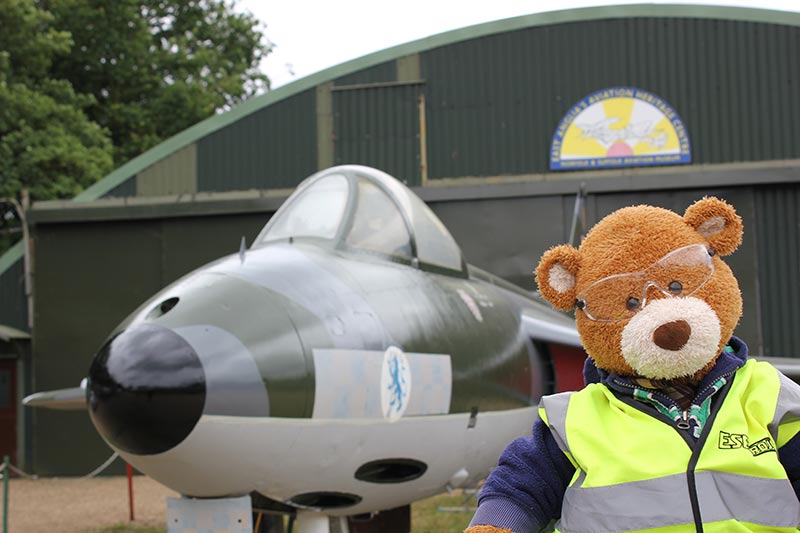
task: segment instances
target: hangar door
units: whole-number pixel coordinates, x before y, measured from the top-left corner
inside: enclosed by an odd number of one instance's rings
[[[388,83],[365,84],[333,87],[334,143],[334,160],[336,164],[360,164],[374,167],[393,175],[410,186],[422,185],[426,175],[425,124],[425,108],[424,85],[420,82],[392,82]]]
[[[16,381],[16,369],[17,363],[16,359],[6,358],[0,358],[0,460],[7,454],[10,458],[12,463],[16,463],[17,428]]]

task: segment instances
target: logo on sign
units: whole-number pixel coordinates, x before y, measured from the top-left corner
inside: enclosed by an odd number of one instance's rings
[[[550,170],[571,170],[612,168],[617,167],[686,164],[691,162],[691,150],[687,131],[681,119],[672,107],[656,95],[636,88],[626,87],[616,87],[602,90],[591,94],[573,106],[562,119],[557,128],[551,145]]]

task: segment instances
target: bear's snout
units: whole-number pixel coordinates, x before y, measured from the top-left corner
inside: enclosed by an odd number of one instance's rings
[[[677,320],[659,326],[653,333],[653,342],[659,347],[663,349],[674,351],[680,350],[684,346],[685,346],[691,335],[691,326],[684,320]]]
[[[693,375],[716,357],[721,336],[721,326],[717,314],[705,301],[695,297],[685,297],[663,298],[651,301],[630,319],[623,329],[620,340],[622,357],[638,375],[651,378],[668,379]]]

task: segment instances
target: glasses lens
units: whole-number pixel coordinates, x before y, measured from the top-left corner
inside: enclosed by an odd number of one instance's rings
[[[679,296],[688,296],[705,283],[713,273],[713,260],[704,245],[697,244],[684,247],[671,252],[642,272],[631,273],[612,276],[599,280],[582,291],[577,298],[585,302],[583,310],[590,319],[602,321],[614,321],[630,319],[640,309],[644,302],[646,286],[655,285],[664,295]]]
[[[639,309],[632,304],[632,299],[641,300],[646,279],[643,273],[631,273],[605,278],[589,286],[578,295],[579,299],[583,300],[586,304],[583,310],[592,319],[604,321],[624,320],[632,317]]]
[[[662,290],[676,296],[687,296],[695,291],[708,280],[713,273],[713,260],[703,245],[692,245],[674,251],[655,263],[644,272],[645,276]]]

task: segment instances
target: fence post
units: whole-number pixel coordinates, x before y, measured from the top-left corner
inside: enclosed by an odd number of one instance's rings
[[[8,482],[10,475],[10,460],[8,455],[5,455],[3,459],[3,512],[3,533],[8,533]]]
[[[133,483],[133,469],[131,465],[126,463],[126,471],[128,484],[129,502],[129,519],[132,523],[134,520],[134,506]]]

